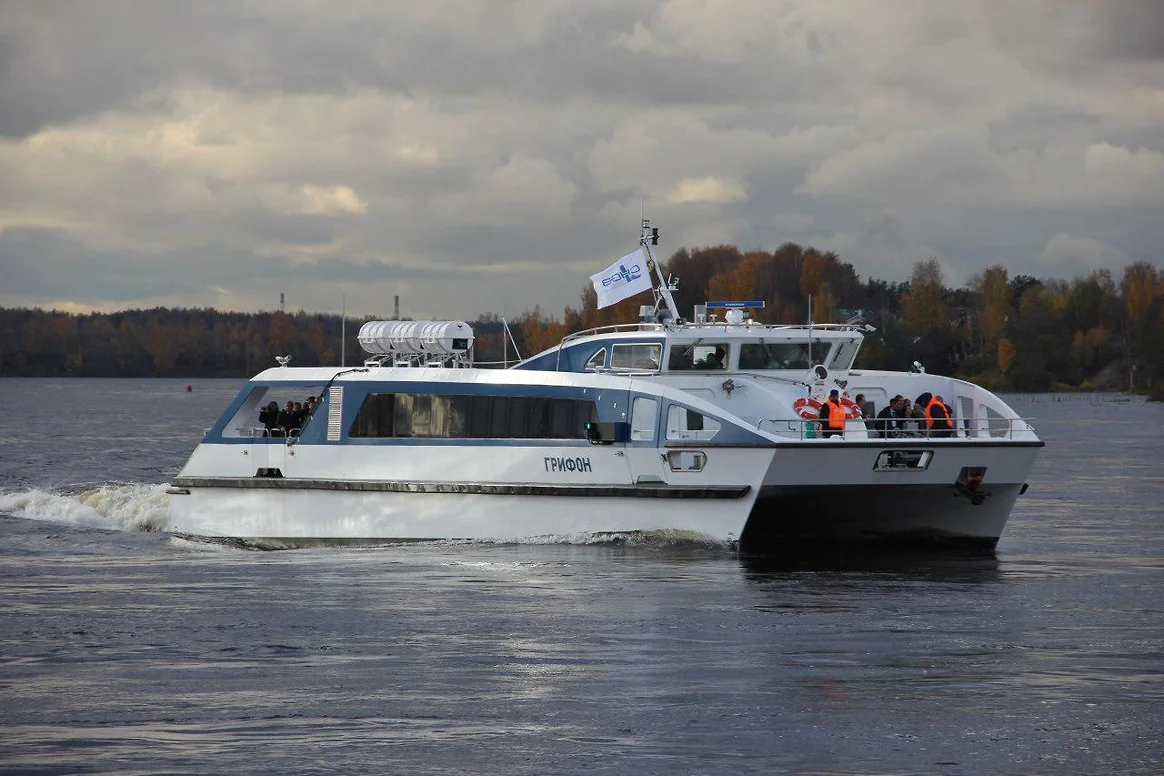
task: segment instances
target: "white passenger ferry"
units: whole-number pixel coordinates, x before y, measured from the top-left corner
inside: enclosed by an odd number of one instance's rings
[[[473,365],[473,330],[462,322],[385,321],[365,324],[359,337],[370,358],[356,368],[295,368],[286,361],[253,377],[213,426],[170,486],[170,530],[183,535],[292,543],[455,539],[492,541],[650,532],[721,541],[753,553],[817,542],[939,542],[994,548],[1043,443],[1031,427],[995,394],[966,381],[924,373],[853,369],[867,325],[779,326],[755,323],[746,312],[760,303],[701,304],[690,321],[681,319],[650,247],[658,235],[645,220],[641,248],[593,279],[601,297],[607,286],[654,290],[655,304],[642,307],[642,322],[573,333],[555,347],[504,370]],[[262,407],[310,395],[320,398],[299,428],[286,435],[256,425]],[[922,420],[873,419],[895,397],[942,397],[942,405]],[[866,418],[857,417],[851,398],[861,395]],[[822,403],[834,407],[829,419],[815,419]]]

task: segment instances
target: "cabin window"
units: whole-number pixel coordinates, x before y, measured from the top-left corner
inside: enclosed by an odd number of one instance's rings
[[[586,363],[584,369],[587,371],[599,371],[605,366],[605,360],[606,350],[603,348],[593,354]]]
[[[493,406],[493,397],[487,396],[471,396],[469,400],[469,427],[467,436],[473,438],[488,438],[493,436],[490,429],[490,423]]]
[[[276,404],[275,416],[285,409],[287,401],[298,402],[303,406],[309,396],[321,397],[322,385],[291,385],[278,384],[253,386],[244,400],[222,429],[222,435],[228,438],[251,437],[282,436],[283,432],[277,428],[269,432],[260,416],[272,401]],[[324,417],[324,410],[312,412],[311,417]],[[306,423],[308,419],[305,414],[301,419],[301,423]]]
[[[694,410],[678,405],[671,405],[668,410],[667,425],[667,440],[712,439],[721,427],[720,422],[705,416]]]
[[[672,345],[668,362],[668,369],[674,371],[701,370],[717,370],[726,369],[730,356],[730,346],[726,343],[694,343],[690,344],[676,344]]]
[[[806,370],[811,366],[807,343],[745,343],[740,346],[739,366],[740,370],[772,370],[785,369]]]
[[[394,425],[395,394],[373,394],[368,396],[357,417],[350,432],[350,436],[379,436],[378,430],[385,428],[391,429]]]
[[[617,370],[640,371],[646,370],[655,371],[660,368],[662,347],[660,344],[642,343],[632,344],[613,344],[611,351],[611,369]]]
[[[832,371],[849,369],[856,355],[859,348],[859,343],[854,340],[849,340],[841,343],[834,353],[831,360],[828,364],[828,368]]]
[[[877,458],[874,467],[874,471],[919,471],[927,468],[933,456],[933,451],[905,450],[887,450],[880,453]]]
[[[522,397],[509,397],[509,405],[507,431],[506,438],[525,438],[529,436],[526,432],[526,423],[529,410],[530,399]]]
[[[367,395],[349,430],[349,437],[357,438],[585,439],[585,422],[598,419],[594,403],[589,400],[559,398],[376,393]]]

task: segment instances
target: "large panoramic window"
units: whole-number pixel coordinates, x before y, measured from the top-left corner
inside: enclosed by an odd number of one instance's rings
[[[532,397],[373,393],[366,397],[349,430],[349,436],[355,438],[389,438],[584,439],[586,422],[597,419],[596,408],[591,400]]]

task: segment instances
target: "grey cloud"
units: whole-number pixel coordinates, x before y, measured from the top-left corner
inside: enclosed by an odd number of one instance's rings
[[[1164,236],[1157,211],[1137,199],[1089,201],[1086,175],[1055,177],[1055,170],[1082,170],[1089,145],[1111,144],[1105,182],[1117,190],[1128,176],[1144,190],[1155,180],[1128,170],[1155,158],[1121,151],[1164,151],[1164,123],[1151,98],[1163,86],[1161,4],[1153,0],[882,4],[843,12],[809,0],[773,5],[771,28],[742,28],[732,9],[650,1],[413,6],[374,2],[241,3],[138,0],[0,2],[0,141],[8,184],[0,179],[0,294],[9,301],[197,298],[215,284],[268,300],[276,283],[305,303],[329,304],[341,285],[371,308],[399,286],[416,307],[466,316],[505,305],[574,303],[586,276],[633,245],[641,193],[669,252],[696,239],[771,250],[786,239],[837,247],[864,277],[906,278],[911,261],[938,254],[956,282],[993,263],[1052,273],[1047,245],[1057,234],[1077,267],[1089,248],[1157,261]],[[747,193],[742,201],[670,204],[666,197],[680,181],[706,176]],[[367,209],[313,209],[301,188],[342,186]],[[19,140],[65,124],[78,131],[39,157]],[[155,140],[170,116],[183,132],[196,125],[200,142],[159,151]],[[425,145],[432,131],[432,159],[397,159],[395,145]],[[207,161],[219,133],[224,147],[244,136],[237,158]],[[714,29],[715,51],[674,15]],[[104,133],[132,140],[103,156]],[[513,159],[527,164],[499,183],[495,174]],[[1137,88],[1145,93],[1131,118],[1123,111]],[[651,45],[629,46],[626,37],[641,31]],[[537,181],[525,197],[507,187]],[[1081,186],[1056,198],[1061,180]],[[226,106],[205,123],[197,112]],[[75,185],[84,174],[99,178],[98,185]]]
[[[92,3],[49,2],[0,7],[0,27],[15,29],[0,38],[0,136],[23,137],[47,125],[128,105],[154,90],[202,84],[247,93],[337,93],[364,87],[390,93],[471,96],[494,93],[553,105],[592,97],[629,103],[727,105],[749,100],[776,105],[779,101],[813,99],[817,87],[801,79],[781,78],[743,62],[728,64],[685,58],[660,59],[633,52],[613,43],[652,4],[628,4],[590,9],[583,3],[553,22],[537,42],[473,46],[473,38],[505,41],[508,32],[502,25],[470,35],[456,29],[456,18],[405,27],[394,20],[390,6],[373,5],[366,19],[332,18],[325,13],[297,14],[279,5],[265,6],[268,13],[253,15],[246,4],[133,1]]]

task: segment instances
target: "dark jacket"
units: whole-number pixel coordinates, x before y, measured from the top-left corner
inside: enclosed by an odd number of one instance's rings
[[[278,425],[279,411],[265,406],[260,410],[258,419],[260,424],[269,431]]]
[[[891,430],[899,430],[902,426],[902,422],[896,410],[891,406],[886,406],[877,414],[877,418],[875,422],[875,427],[881,437],[888,437]]]

